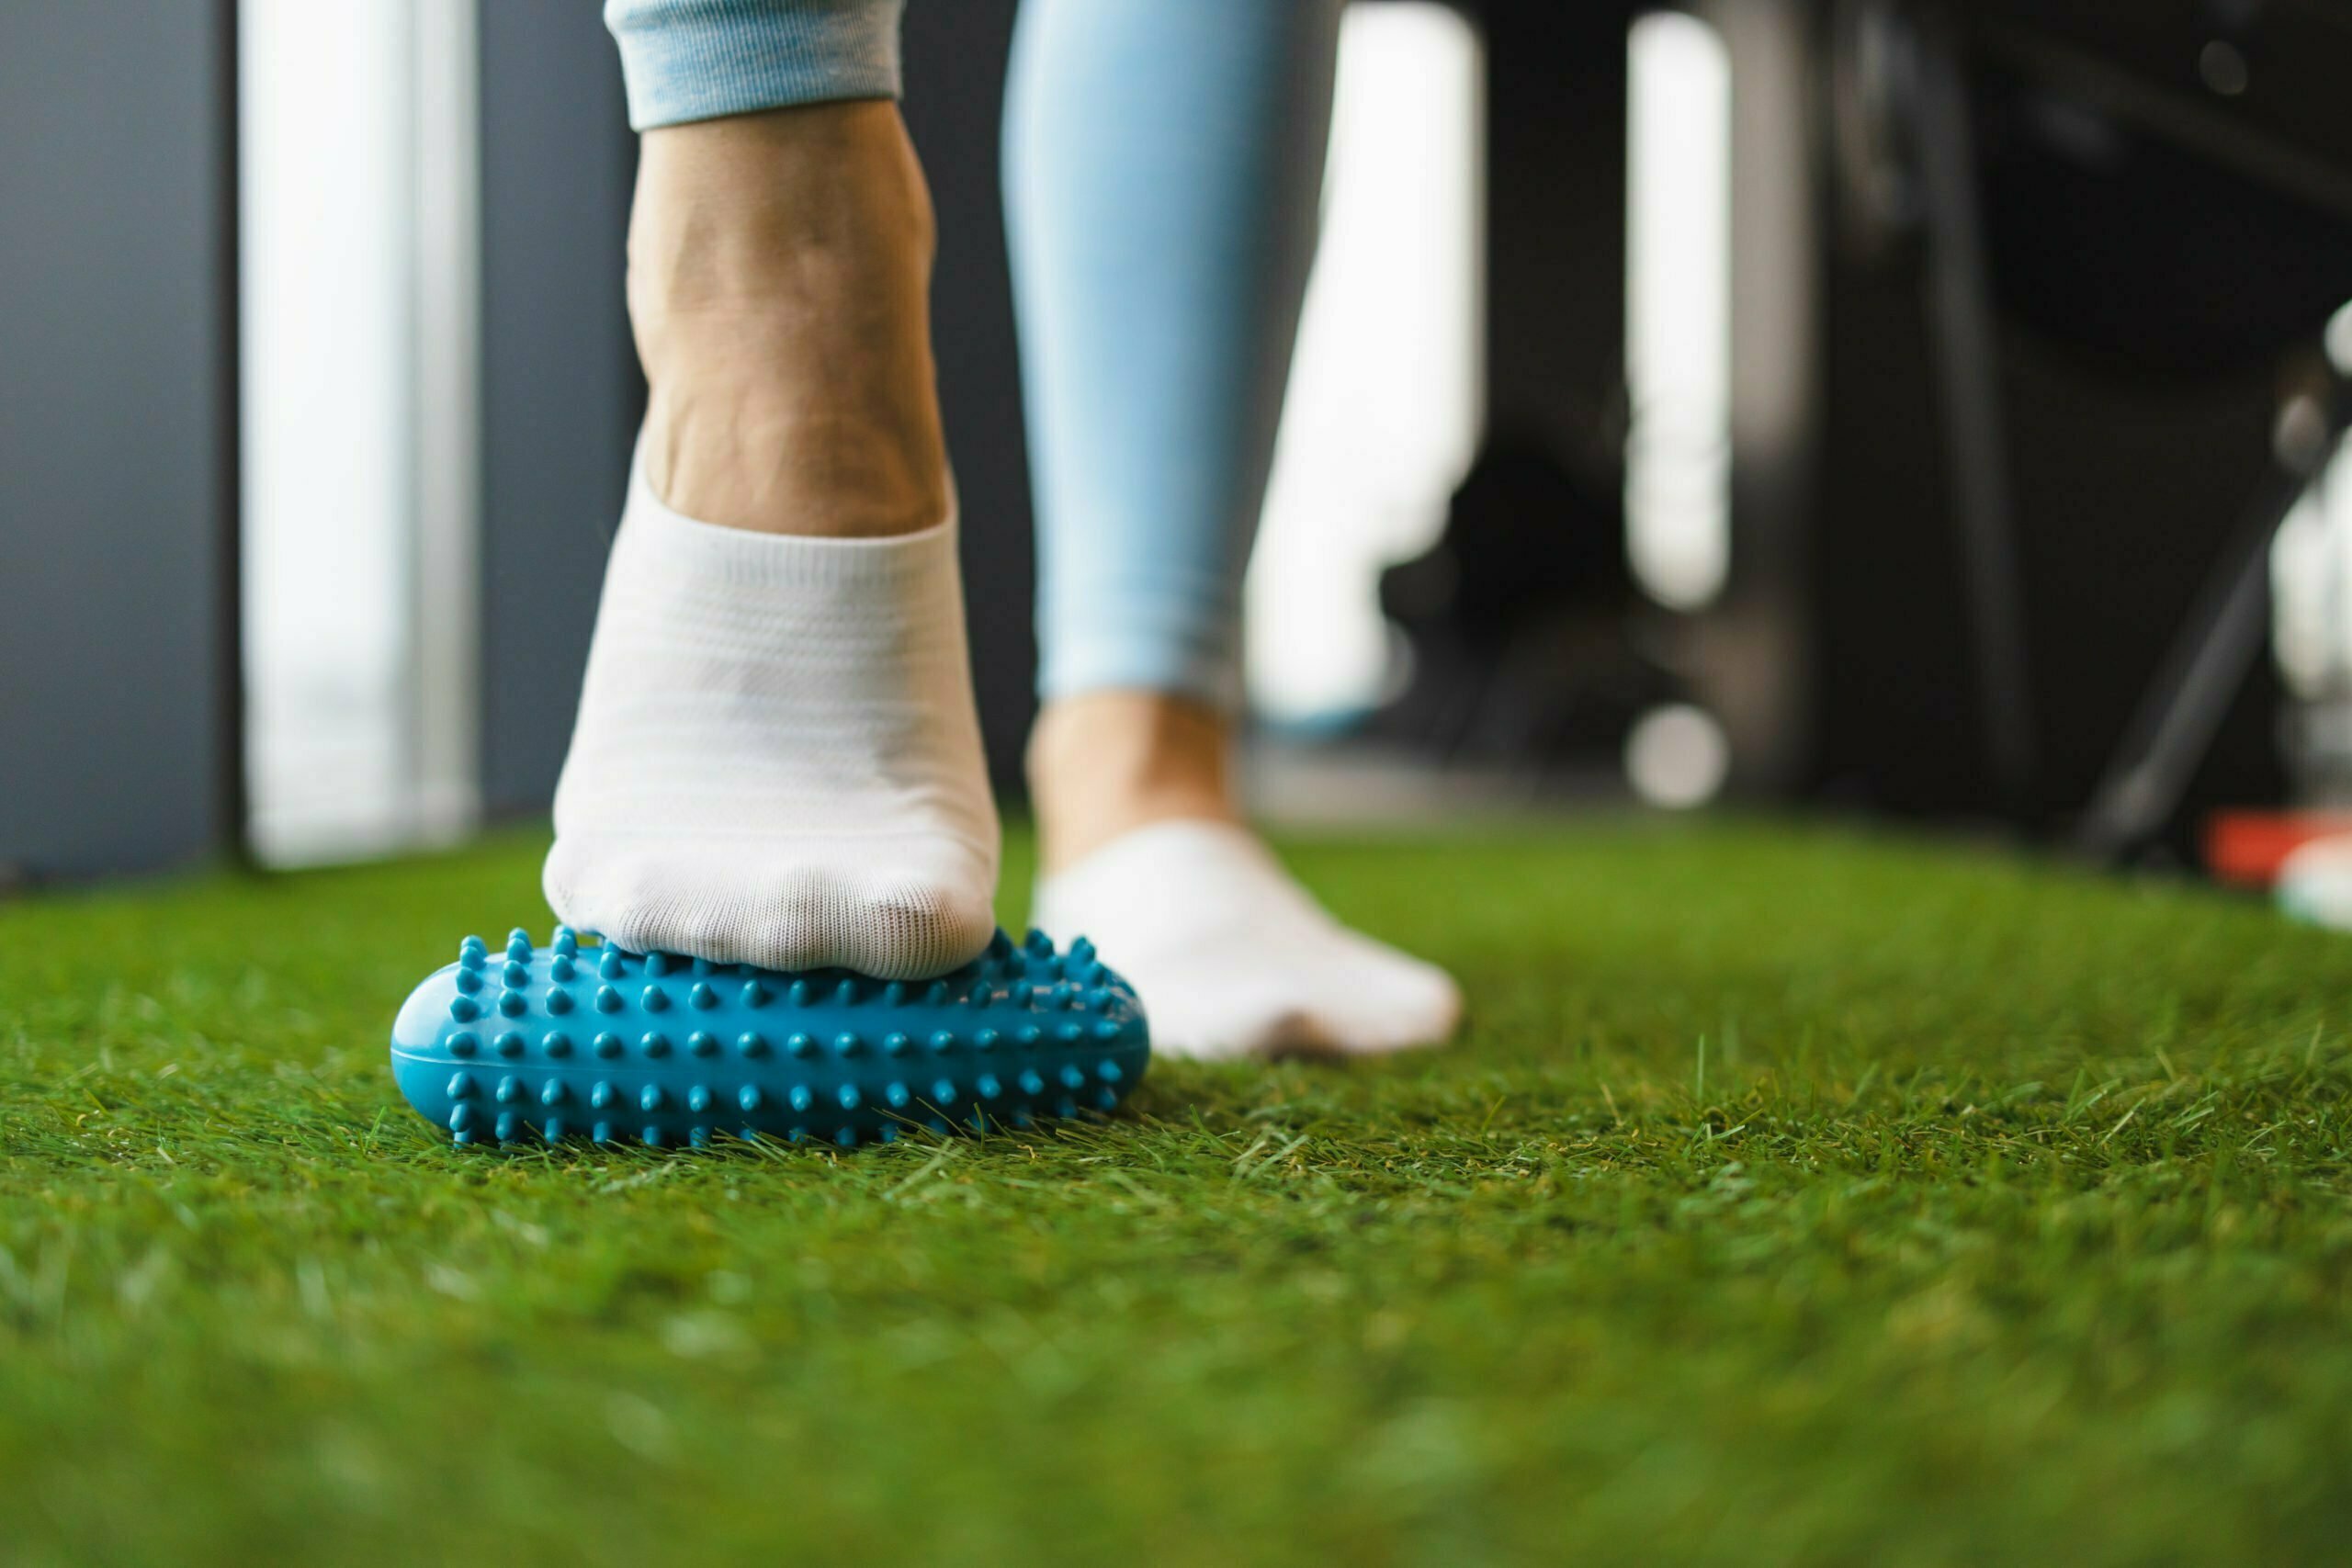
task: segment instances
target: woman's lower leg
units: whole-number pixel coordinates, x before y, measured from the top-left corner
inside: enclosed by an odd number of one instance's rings
[[[1028,759],[1048,870],[1071,863],[1122,832],[1168,815],[1233,816],[1225,766],[1238,675],[1239,579],[1254,532],[1315,231],[1338,14],[1336,0],[1028,0],[1022,12],[1007,115],[1007,189],[1039,520],[1041,690],[1046,704]]]
[[[1336,47],[1337,0],[1027,0],[1007,112],[1007,189],[1039,525],[1042,713],[1027,757],[1044,865],[1037,918],[1057,935],[1091,934],[1138,982],[1160,1044],[1201,1054],[1294,1049],[1374,1050],[1438,1041],[1453,1030],[1459,999],[1445,976],[1331,921],[1242,826],[1229,768],[1239,681],[1239,588],[1261,506],[1314,236]]]
[[[559,917],[624,945],[789,969],[836,965],[896,979],[940,974],[975,954],[991,932],[999,839],[972,698],[952,502],[932,372],[926,296],[933,242],[930,201],[894,104],[870,95],[896,79],[874,64],[896,6],[618,2],[609,6],[644,141],[629,245],[629,307],[651,394],[554,812],[557,833],[543,881]]]
[[[641,458],[655,493],[683,513],[718,525],[780,533],[853,537],[900,535],[933,525],[946,513],[948,484],[931,354],[927,293],[935,237],[929,194],[894,103],[863,101],[807,106],[652,130],[644,136],[629,237],[628,305],[650,393]]]

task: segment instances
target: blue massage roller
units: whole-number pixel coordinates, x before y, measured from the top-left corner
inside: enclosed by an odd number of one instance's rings
[[[516,929],[496,959],[479,937],[466,937],[457,961],[426,978],[403,1004],[393,1027],[390,1057],[401,1092],[420,1113],[462,1144],[586,1138],[665,1146],[705,1144],[714,1134],[826,1140],[849,1147],[912,1127],[976,1131],[1112,1110],[1143,1077],[1149,1057],[1146,1020],[1132,987],[1102,964],[1082,937],[1059,954],[1041,931],[1016,944],[1001,930],[979,958],[936,980],[881,982],[838,969],[787,973],[581,943],[575,931],[559,926],[545,951]]]

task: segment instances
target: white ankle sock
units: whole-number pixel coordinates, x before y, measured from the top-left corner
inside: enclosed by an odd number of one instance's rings
[[[573,738],[554,803],[557,838],[544,870],[545,892],[559,919],[622,945],[787,969],[837,965],[885,978],[918,978],[948,971],[977,954],[991,936],[1000,841],[972,696],[954,518],[917,535],[879,540],[784,536],[717,527],[673,513],[637,472],[610,558]]]
[[[1207,821],[1172,821],[1130,832],[1036,886],[1035,922],[1058,941],[1089,936],[1106,964],[1133,982],[1146,1009],[1154,1049],[1179,1055],[1220,1056],[1295,1053],[1373,1053],[1442,1043],[1453,1032],[1462,1010],[1459,990],[1444,972],[1343,927],[1320,908],[1252,834],[1232,825]]]

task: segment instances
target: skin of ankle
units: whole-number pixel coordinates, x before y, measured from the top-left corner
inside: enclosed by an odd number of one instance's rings
[[[950,491],[932,358],[927,298],[935,230],[927,186],[894,104],[857,101],[805,107],[662,128],[644,135],[628,239],[628,307],[650,390],[642,457],[654,492],[677,512],[704,522],[760,531],[830,536],[882,536],[929,528],[946,516]]]
[[[1050,876],[1132,829],[1169,820],[1242,821],[1231,778],[1232,726],[1226,715],[1189,699],[1148,691],[1105,691],[1056,699],[1045,706],[1033,731],[1025,758],[1043,871]]]

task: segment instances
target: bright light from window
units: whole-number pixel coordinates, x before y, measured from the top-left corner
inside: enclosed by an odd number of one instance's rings
[[[1426,549],[1442,530],[1448,499],[1471,463],[1480,423],[1482,58],[1478,36],[1454,9],[1428,3],[1351,7],[1342,22],[1320,249],[1309,286],[1260,536],[1246,588],[1247,677],[1253,705],[1279,722],[1345,718],[1377,704],[1392,674],[1392,649],[1376,595],[1381,570]]]
[[[2324,344],[2326,354],[2339,375],[2352,377],[2352,303],[2347,303],[2335,311],[2324,330]]]
[[[256,846],[267,859],[300,858],[317,841],[361,833],[390,814],[399,786],[401,553],[408,479],[403,455],[408,390],[401,372],[406,279],[404,99],[405,30],[397,0],[355,0],[322,6],[306,0],[246,0],[242,9],[245,486],[244,551],[249,742]]]
[[[1722,39],[1709,24],[1684,13],[1659,12],[1640,17],[1630,30],[1629,70],[1626,355],[1631,415],[1626,448],[1625,498],[1630,561],[1642,585],[1663,604],[1684,609],[1700,607],[1720,592],[1728,571],[1730,541],[1730,65]]]
[[[426,615],[470,614],[462,579],[471,569],[472,435],[470,35],[473,0],[243,0],[240,10],[244,472],[243,585],[253,843],[263,859],[280,863],[349,857],[446,835],[471,815],[469,718],[455,717],[451,694],[471,691],[469,627],[427,628]]]
[[[2352,690],[2352,441],[2341,442],[2316,480],[2288,513],[2274,539],[2270,559],[2274,602],[2274,651],[2289,689],[2302,699],[2335,697]]]

